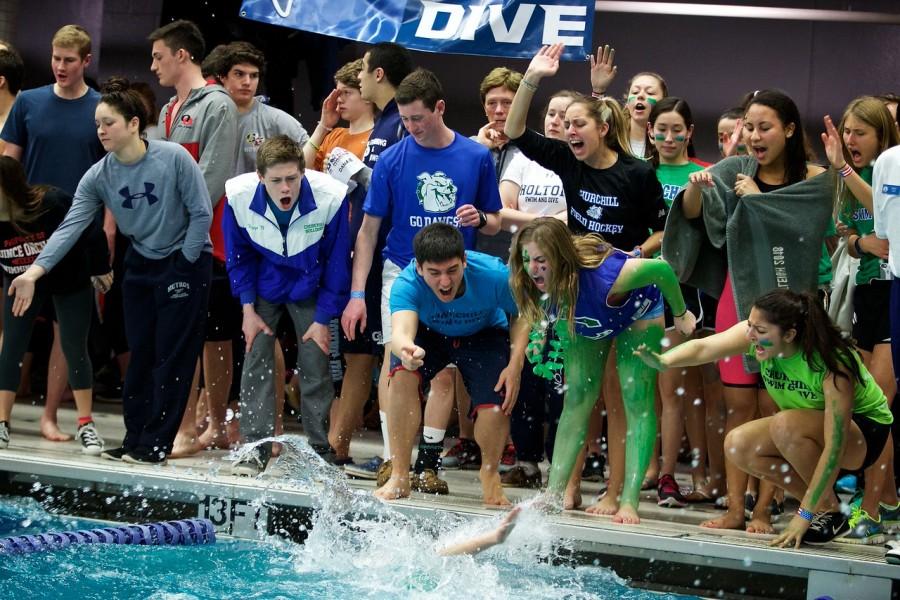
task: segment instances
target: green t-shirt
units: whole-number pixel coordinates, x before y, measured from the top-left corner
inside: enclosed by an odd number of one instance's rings
[[[675,198],[678,194],[687,184],[691,173],[704,170],[704,167],[692,162],[681,165],[672,165],[660,164],[656,169],[657,177],[663,189],[663,196],[667,206],[670,208]]]
[[[856,230],[861,237],[870,234],[874,231],[874,222],[872,214],[854,198],[841,209],[840,220],[849,227]],[[873,255],[865,253],[860,258],[859,268],[857,272],[856,285],[867,285],[871,280],[880,278],[880,264],[884,261]],[[873,167],[865,167],[859,173],[860,177],[871,186]]]
[[[794,409],[806,409],[825,410],[824,382],[827,372],[818,355],[814,356],[815,368],[806,361],[801,350],[789,357],[777,357],[760,362],[762,379],[768,392],[781,410]],[[861,362],[858,355],[855,355],[863,378],[855,383],[853,413],[862,415],[882,424],[892,424],[893,417],[884,394],[871,375]]]
[[[823,243],[822,250],[822,255],[818,269],[818,287],[824,287],[831,283],[833,277],[831,259],[826,244]],[[837,233],[835,224],[833,220],[829,220],[828,228],[825,233],[826,238],[836,235]]]

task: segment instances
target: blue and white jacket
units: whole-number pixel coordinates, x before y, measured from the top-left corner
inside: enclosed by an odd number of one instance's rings
[[[347,187],[326,174],[306,169],[301,185],[300,193],[286,236],[282,234],[274,215],[266,200],[267,193],[256,173],[244,174],[226,181],[227,205],[224,212],[222,226],[226,244],[226,262],[233,295],[243,304],[253,304],[258,297],[275,304],[293,303],[316,297],[315,322],[325,324],[342,312],[348,300],[351,280],[349,225],[349,206],[346,200]]]

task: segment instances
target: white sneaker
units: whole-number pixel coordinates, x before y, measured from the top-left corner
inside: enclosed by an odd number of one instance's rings
[[[8,448],[9,442],[9,423],[6,421],[0,421],[0,449],[4,449]]]
[[[104,441],[97,432],[94,422],[91,421],[79,427],[76,436],[81,444],[83,454],[94,456],[98,456],[104,451]]]

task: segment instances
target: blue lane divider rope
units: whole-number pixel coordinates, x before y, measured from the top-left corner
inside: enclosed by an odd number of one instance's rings
[[[86,530],[59,532],[52,532],[36,535],[26,535],[0,538],[0,554],[22,554],[63,549],[73,545],[100,544],[149,545],[198,545],[215,543],[215,528],[209,519],[192,518],[180,520],[134,525],[126,525]]]

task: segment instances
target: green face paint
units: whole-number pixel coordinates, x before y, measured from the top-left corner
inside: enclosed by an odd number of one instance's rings
[[[652,107],[657,104],[658,100],[652,97],[646,97],[644,101]],[[637,101],[637,95],[629,95],[626,102],[629,103],[633,101]]]
[[[656,133],[653,137],[654,140],[658,142],[662,142],[666,141],[666,134]],[[687,139],[685,135],[675,135],[673,138],[674,141],[678,143],[683,143]]]
[[[774,344],[771,340],[765,339],[761,339],[758,341],[758,345],[764,348],[770,348],[774,346]]]
[[[523,247],[521,254],[523,265],[523,269],[527,271],[528,270],[528,266],[530,262],[530,256],[527,250]]]

